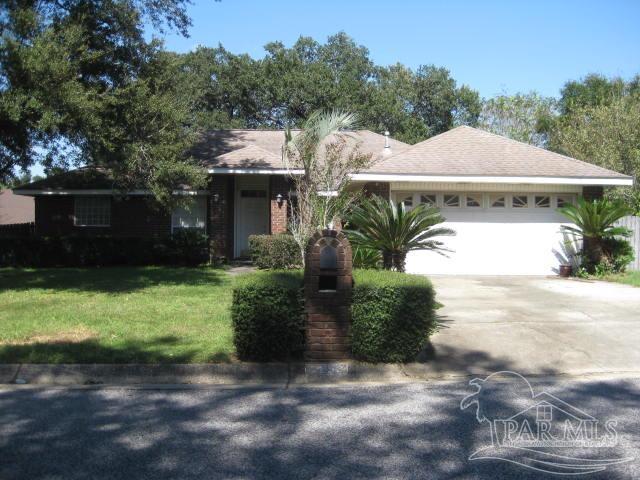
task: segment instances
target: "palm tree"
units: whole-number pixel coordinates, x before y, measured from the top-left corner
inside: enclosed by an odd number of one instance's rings
[[[346,231],[353,243],[357,246],[379,251],[382,255],[384,268],[404,272],[407,252],[414,250],[431,250],[440,253],[446,250],[441,242],[433,238],[440,236],[451,236],[456,234],[452,229],[441,227],[433,227],[445,221],[436,208],[421,204],[407,211],[402,203],[396,204],[377,195],[363,200],[353,208],[348,218],[350,229]]]
[[[631,209],[621,201],[604,199],[590,201],[580,198],[576,205],[570,204],[557,210],[570,220],[576,226],[562,226],[563,231],[571,234],[578,235],[583,241],[583,248],[587,261],[586,267],[590,269],[601,262],[604,252],[604,240],[619,236],[629,236],[630,232],[627,228],[614,225],[617,221],[626,216],[631,214]]]
[[[358,152],[359,142],[353,130],[357,125],[357,118],[355,114],[338,110],[328,111],[319,110],[311,114],[304,123],[301,131],[294,134],[289,128],[285,132],[285,144],[283,150],[283,159],[288,170],[295,190],[295,200],[292,204],[290,229],[300,249],[304,261],[304,253],[308,239],[319,229],[326,228],[349,207],[356,196],[347,190],[351,175],[368,166],[371,161],[371,155]]]

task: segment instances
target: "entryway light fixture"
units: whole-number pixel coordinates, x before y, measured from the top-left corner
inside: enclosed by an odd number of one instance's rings
[[[284,199],[283,195],[279,193],[279,194],[276,195],[276,201],[279,206],[281,206],[283,203]]]

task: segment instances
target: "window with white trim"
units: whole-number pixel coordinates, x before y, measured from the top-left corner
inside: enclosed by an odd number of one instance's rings
[[[492,208],[506,208],[506,195],[502,194],[493,194],[489,196],[489,206]]]
[[[536,195],[534,198],[534,207],[537,208],[550,208],[551,206],[551,197],[547,195]]]
[[[435,194],[421,194],[420,197],[420,203],[430,207],[436,207],[437,203],[437,195]]]
[[[467,207],[474,208],[478,208],[483,206],[483,195],[481,194],[467,194],[466,197],[466,201],[465,206]]]
[[[443,197],[443,207],[460,207],[460,195],[445,194]]]
[[[512,198],[512,207],[515,208],[528,208],[529,204],[528,197],[527,195],[514,195]]]
[[[109,227],[111,224],[111,196],[107,195],[103,196],[78,196],[74,198],[74,225],[84,227]]]
[[[204,231],[206,230],[206,216],[207,212],[206,197],[202,196],[198,196],[189,200],[189,202],[174,209],[172,213],[172,232],[177,230],[196,229]]]

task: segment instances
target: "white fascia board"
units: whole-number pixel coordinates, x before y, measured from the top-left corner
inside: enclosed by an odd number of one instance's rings
[[[215,167],[208,170],[208,174],[233,174],[278,175],[300,175],[304,174],[304,170],[300,169],[294,169],[290,170],[286,169],[271,169],[249,168],[219,168]]]
[[[142,196],[151,195],[151,192],[147,190],[136,190],[125,192],[121,192],[116,190],[106,189],[102,189],[100,190],[28,190],[14,191],[13,193],[17,195],[23,195],[28,196],[32,195],[43,196],[54,196],[59,195],[63,196],[67,195],[117,195]],[[207,195],[209,191],[203,190],[175,190],[172,195]]]
[[[352,180],[357,181],[369,181],[373,182],[377,181],[410,182],[440,182],[463,183],[511,183],[534,184],[559,184],[582,185],[621,186],[632,186],[634,182],[632,177],[621,178],[613,177],[606,178],[584,177],[564,177],[508,176],[493,176],[453,175],[449,176],[429,175],[378,174],[372,173],[358,173],[351,176]]]

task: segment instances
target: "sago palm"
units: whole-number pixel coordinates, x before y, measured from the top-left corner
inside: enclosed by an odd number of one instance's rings
[[[375,196],[363,200],[353,208],[348,218],[349,226],[348,234],[353,243],[357,246],[380,251],[382,255],[384,268],[405,271],[405,264],[407,252],[415,250],[431,250],[441,253],[446,251],[442,242],[435,237],[456,235],[454,231],[448,228],[440,227],[433,228],[445,221],[438,209],[421,204],[410,210],[405,209],[403,203],[396,204],[381,197]]]
[[[590,201],[580,198],[575,205],[571,204],[557,209],[576,226],[562,226],[563,231],[580,236],[583,240],[583,248],[588,263],[587,267],[599,264],[603,255],[603,240],[620,236],[628,236],[631,232],[626,228],[614,224],[622,218],[631,214],[630,208],[622,202],[603,199]]]

